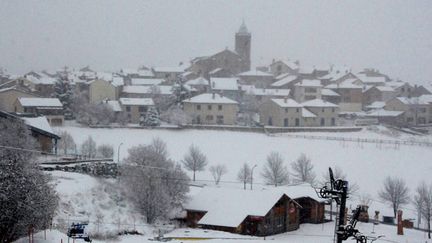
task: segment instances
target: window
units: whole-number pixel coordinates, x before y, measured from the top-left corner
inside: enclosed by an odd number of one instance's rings
[[[131,111],[131,107],[130,106],[126,106],[126,111],[129,112]]]
[[[282,66],[280,65],[277,66],[277,71],[280,72],[282,71]]]
[[[219,111],[222,110],[222,105],[218,105],[218,109]]]
[[[208,110],[212,110],[212,105],[208,105]]]
[[[325,120],[326,119],[322,118],[320,120],[320,125],[323,126],[325,125]]]
[[[201,110],[201,105],[196,105],[196,109],[199,110]]]
[[[300,111],[300,109],[298,108],[296,108],[296,112],[299,113]]]
[[[269,117],[268,120],[268,125],[271,126],[273,125],[272,121],[272,117]]]
[[[285,108],[285,112],[288,113],[288,108]]]
[[[146,112],[146,107],[144,106],[139,106],[138,110],[140,111],[138,112]]]
[[[213,121],[213,115],[207,115],[206,117],[206,121]]]
[[[405,92],[405,90],[403,86],[401,89],[402,92]]]
[[[334,113],[335,112],[335,108],[332,108],[332,112]]]
[[[295,121],[295,126],[300,126],[300,122],[299,118],[296,118]]]
[[[333,126],[337,125],[335,123],[335,118],[331,118],[331,125]]]
[[[285,118],[284,121],[284,125],[286,128],[287,126],[288,128],[289,122],[288,118]]]
[[[196,122],[197,124],[201,124],[201,119],[199,115],[196,117]]]
[[[326,112],[325,111],[324,107],[323,109],[322,107],[322,113]]]
[[[421,108],[419,109],[421,113],[426,113],[427,109],[425,108]]]
[[[224,124],[224,117],[222,115],[218,115],[216,118],[216,123],[219,124]]]

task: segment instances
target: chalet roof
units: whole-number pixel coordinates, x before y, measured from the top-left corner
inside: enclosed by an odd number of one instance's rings
[[[394,88],[398,88],[407,84],[410,85],[406,82],[400,81],[394,81],[390,82],[387,82],[386,85],[391,87]]]
[[[156,79],[150,78],[152,79],[136,78],[132,78],[131,80],[131,84],[134,85],[141,85],[145,86],[158,85],[165,81],[163,80],[165,79]]]
[[[59,99],[57,98],[32,98],[20,97],[22,98],[18,98],[19,103],[24,107],[47,107],[62,108],[63,106]]]
[[[43,77],[38,78],[32,75],[26,75],[25,78],[35,84],[53,85],[57,82],[57,79],[50,77],[46,77],[46,75],[42,76]]]
[[[4,111],[0,111],[0,117],[16,120],[20,120],[24,121],[31,131],[38,133],[48,137],[56,139],[60,139],[60,136],[52,132],[52,128],[46,130],[47,126],[42,120],[42,117],[39,121],[37,120],[29,121],[28,119],[27,121],[22,118]]]
[[[296,75],[288,75],[283,78],[271,84],[272,87],[279,87],[290,83],[298,78]]]
[[[303,106],[294,100],[289,98],[279,99],[280,98],[276,99],[272,99],[270,100],[279,106],[279,107],[284,108],[299,108],[303,107]]]
[[[338,107],[338,105],[332,103],[321,99],[313,99],[315,100],[311,100],[303,102],[302,105],[305,107]]]
[[[211,86],[213,90],[237,90],[239,89],[238,80],[237,78],[211,78],[210,81]]]
[[[285,195],[294,200],[298,198],[309,198],[321,202],[323,201],[318,197],[314,189],[309,184],[294,185],[275,187],[270,187],[254,190],[246,190],[230,188],[215,188],[205,187],[198,193],[192,197],[190,201],[186,203],[185,210],[201,211],[206,213],[197,224],[231,227],[236,227],[242,223],[247,216],[265,216],[280,199]]]
[[[376,86],[377,89],[382,92],[393,92],[395,91],[392,87],[386,86]]]
[[[47,118],[45,116],[41,116],[39,117],[24,117],[22,118],[25,122],[28,125],[44,131],[52,134],[56,134],[48,122]]]
[[[137,105],[144,106],[153,106],[154,104],[153,100],[150,98],[120,98],[119,100],[120,104],[124,105],[137,106]]]
[[[273,63],[271,65],[275,63],[280,62],[287,66],[291,69],[293,70],[297,70],[299,69],[299,65],[294,62],[290,60],[281,59],[281,60],[276,61]]]
[[[270,88],[272,89],[258,88],[254,87],[256,86],[250,85],[241,85],[243,91],[244,89],[246,93],[246,94],[260,96],[275,96],[288,97],[290,93],[290,89],[278,89]]]
[[[419,97],[414,97],[410,98],[406,97],[397,97],[395,98],[404,104],[407,105],[427,105],[429,104],[429,100],[424,97],[423,98]]]
[[[108,106],[109,105],[111,107],[114,112],[121,112],[122,110],[121,106],[118,100],[110,100],[106,102]]]
[[[357,85],[353,83],[349,82],[343,82],[339,84],[334,83],[326,86],[325,87],[325,88],[330,89],[362,89],[364,88],[360,85]]]
[[[204,93],[185,100],[182,102],[187,103],[194,103],[215,104],[237,104],[239,103],[219,94],[208,93]]]
[[[357,75],[358,78],[365,83],[371,84],[378,83],[384,83],[386,82],[386,78],[382,76],[378,77],[373,77],[360,74],[361,75]]]

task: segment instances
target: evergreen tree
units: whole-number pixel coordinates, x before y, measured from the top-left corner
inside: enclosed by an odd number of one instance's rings
[[[144,121],[145,126],[156,126],[160,125],[160,121],[159,114],[156,108],[152,107],[147,111],[146,117]]]
[[[65,119],[72,119],[74,118],[73,113],[71,108],[73,101],[73,92],[66,74],[60,76],[54,86],[54,97],[59,99],[63,106],[64,110]]]

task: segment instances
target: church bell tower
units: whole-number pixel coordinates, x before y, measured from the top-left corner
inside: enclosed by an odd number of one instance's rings
[[[249,71],[251,67],[251,58],[250,60],[251,52],[251,34],[248,30],[243,20],[241,27],[240,25],[239,31],[235,34],[235,49],[236,53],[242,57],[242,61],[243,63],[242,68],[242,72],[247,71]]]

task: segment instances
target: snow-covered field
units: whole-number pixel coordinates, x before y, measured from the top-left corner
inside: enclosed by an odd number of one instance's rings
[[[88,136],[92,136],[98,144],[112,144],[116,150],[114,156],[116,160],[118,144],[123,143],[120,149],[120,161],[127,156],[127,149],[140,144],[147,144],[156,136],[166,141],[172,160],[180,161],[191,144],[197,145],[208,157],[209,165],[224,164],[228,167],[228,172],[222,179],[221,187],[243,187],[241,183],[236,183],[236,176],[239,169],[244,162],[257,166],[254,173],[255,188],[263,186],[260,174],[265,162],[266,156],[272,151],[278,151],[283,155],[287,164],[295,160],[303,152],[312,159],[319,180],[330,166],[338,166],[344,170],[350,181],[358,184],[360,188],[356,195],[369,194],[374,200],[369,211],[370,215],[375,210],[380,210],[382,215],[391,215],[391,209],[377,200],[377,193],[385,177],[389,175],[405,178],[412,190],[421,181],[432,182],[431,174],[432,170],[432,148],[425,147],[382,145],[373,144],[292,138],[283,135],[267,136],[265,134],[225,131],[183,130],[110,129],[95,129],[69,126],[58,128],[70,132],[77,144],[81,144]],[[144,242],[155,235],[154,228],[150,227],[137,218],[130,206],[124,203],[118,204],[110,191],[116,181],[108,179],[99,179],[74,173],[52,172],[53,176],[58,179],[57,189],[61,195],[62,203],[58,217],[60,222],[78,216],[86,217],[95,223],[98,215],[103,215],[103,221],[98,230],[108,232],[122,227],[131,229],[131,224],[146,235],[142,236],[128,236],[114,241],[119,242]],[[333,223],[322,225],[302,225],[300,230],[272,237],[275,242],[287,240],[291,242],[331,242]],[[407,235],[402,237],[395,235],[395,227],[381,225],[377,227],[376,232],[386,235],[384,242],[425,242],[424,233],[417,231],[407,231]],[[365,131],[349,133],[319,133],[323,136],[335,136],[392,139],[420,139],[410,135],[393,136],[382,128],[378,131]],[[204,184],[213,185],[211,174],[207,171],[197,173],[197,180]],[[416,213],[409,204],[404,210],[404,218],[416,218]],[[372,224],[365,224],[361,226],[365,233],[370,233]],[[354,199],[347,205],[353,208],[358,204]],[[96,231],[96,225],[93,224],[91,230]],[[223,240],[211,240],[210,242],[220,242]],[[420,137],[427,140],[430,136]]]

